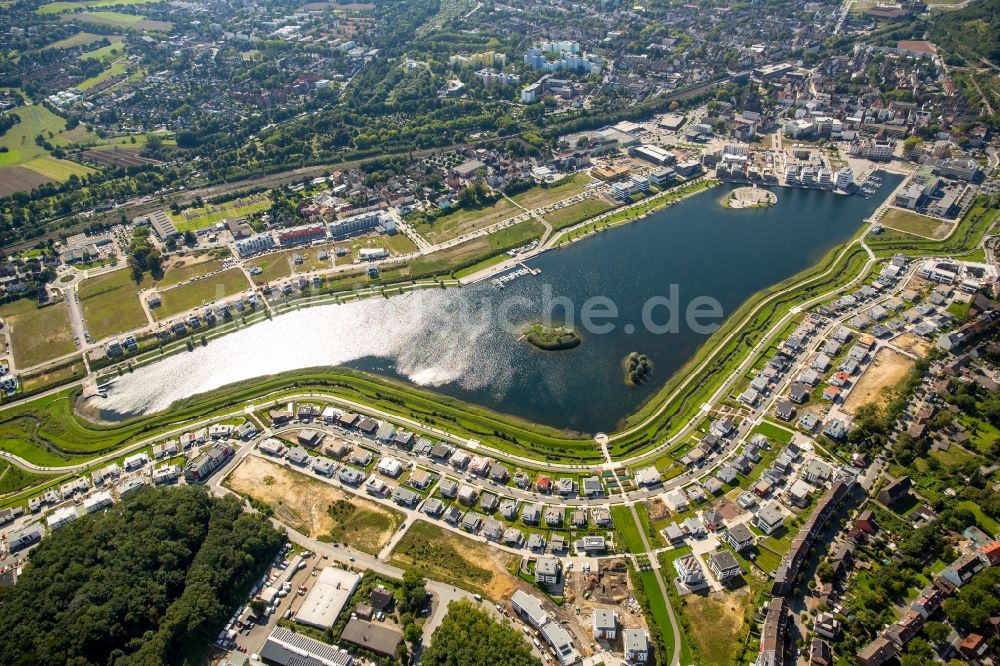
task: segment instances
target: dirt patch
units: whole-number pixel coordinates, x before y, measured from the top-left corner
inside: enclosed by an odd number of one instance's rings
[[[925,357],[932,347],[931,343],[911,333],[904,333],[893,340],[894,345],[905,351],[915,354],[921,357]]]
[[[110,150],[87,150],[83,152],[83,157],[87,160],[103,166],[133,167],[142,166],[149,164],[158,164],[159,160],[143,157],[138,149],[120,148]]]
[[[670,513],[662,499],[658,497],[654,497],[646,500],[645,502],[651,523],[669,519]]]
[[[5,166],[0,171],[0,196],[7,196],[19,191],[29,191],[35,187],[47,183],[53,182],[52,179],[30,169],[19,166]]]
[[[276,518],[312,538],[335,538],[366,552],[376,552],[389,541],[399,522],[398,514],[377,504],[349,495],[326,483],[314,479],[265,459],[250,455],[226,479],[227,485],[234,490],[269,505],[273,510]],[[332,506],[339,507],[335,515],[330,510]],[[342,522],[334,516],[346,516]],[[349,506],[352,510],[348,516],[345,512]]]
[[[747,608],[750,602],[749,588],[745,587],[735,592],[687,595],[684,599],[683,609],[692,629],[692,637],[698,649],[698,664],[726,666],[732,663],[747,617]]]
[[[724,496],[715,501],[712,505],[720,514],[725,520],[732,520],[740,516],[744,512],[736,504],[727,497]]]
[[[853,414],[863,405],[874,402],[881,406],[888,401],[891,389],[903,381],[909,371],[915,366],[915,362],[910,358],[896,351],[884,348],[877,353],[871,365],[863,374],[849,395],[843,407],[844,411]]]
[[[480,593],[494,601],[507,600],[519,586],[519,581],[508,571],[515,561],[513,556],[450,532],[421,519],[412,524],[392,552],[389,562],[404,567],[413,566],[426,577],[438,580]]]

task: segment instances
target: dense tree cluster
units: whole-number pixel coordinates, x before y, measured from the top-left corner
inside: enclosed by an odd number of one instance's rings
[[[0,611],[0,663],[13,666],[49,664],[129,666],[135,664],[199,664],[222,626],[278,551],[284,539],[265,518],[247,513],[235,498],[215,499],[203,487],[187,487],[164,489],[144,489],[101,514],[90,515],[63,527],[44,540],[32,554],[30,566],[5,596]]]
[[[519,633],[509,626],[499,623],[469,601],[458,601],[451,603],[441,626],[435,631],[431,645],[424,651],[421,663],[427,666],[533,666],[541,663],[532,655],[530,647]]]

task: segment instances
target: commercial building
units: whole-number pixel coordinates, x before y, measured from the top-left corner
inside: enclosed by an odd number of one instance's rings
[[[321,571],[314,584],[296,613],[295,620],[299,623],[323,629],[328,628],[334,624],[344,606],[354,593],[361,579],[360,575],[334,567],[326,567]]]
[[[283,627],[276,627],[266,641],[260,652],[260,657],[268,663],[276,664],[280,666],[352,666],[353,658],[346,651],[289,630]]]

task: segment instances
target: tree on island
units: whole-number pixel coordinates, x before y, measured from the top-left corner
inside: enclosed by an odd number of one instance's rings
[[[633,385],[638,385],[644,383],[650,376],[653,370],[652,363],[647,356],[638,352],[630,352],[623,362],[623,366],[626,374],[626,384]]]
[[[508,625],[499,623],[467,600],[451,602],[441,625],[434,633],[431,644],[423,653],[421,663],[425,666],[540,666],[540,662],[533,656],[529,645],[520,634]]]

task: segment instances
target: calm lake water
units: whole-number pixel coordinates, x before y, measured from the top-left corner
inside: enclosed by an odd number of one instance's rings
[[[175,400],[249,378],[305,367],[342,365],[387,375],[538,422],[590,432],[610,430],[674,373],[707,338],[682,323],[677,332],[650,332],[642,323],[643,306],[650,298],[670,296],[673,284],[681,310],[697,297],[713,297],[727,316],[751,295],[816,263],[830,248],[848,239],[901,178],[882,173],[883,189],[870,198],[777,187],[778,205],[767,209],[729,210],[718,203],[734,186],[719,186],[635,223],[610,230],[527,262],[542,274],[517,278],[501,291],[489,281],[457,289],[427,290],[385,299],[374,298],[354,303],[303,308],[230,334],[192,352],[175,355],[119,378],[101,406],[110,418],[165,410]],[[609,333],[582,332],[584,343],[570,351],[542,352],[517,339],[525,323],[541,318],[545,303],[566,297],[571,304],[576,324],[587,299],[606,297],[619,312]],[[653,380],[640,388],[625,385],[621,362],[632,350],[647,354],[655,365]],[[667,307],[652,310],[657,325],[667,321]],[[556,307],[556,320],[564,319],[565,307]]]

